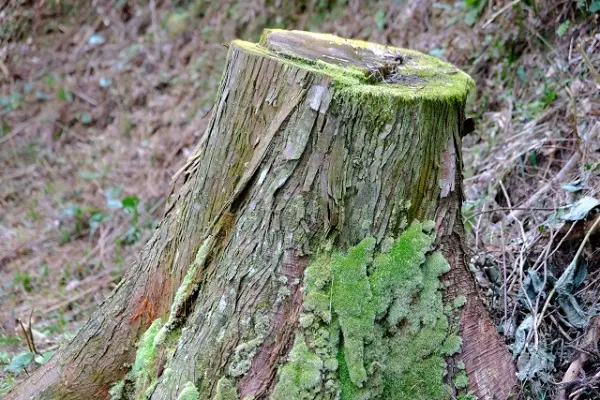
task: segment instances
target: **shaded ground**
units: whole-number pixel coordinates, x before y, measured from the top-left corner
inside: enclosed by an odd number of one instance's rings
[[[175,174],[204,131],[227,52],[225,44],[236,37],[256,41],[265,26],[313,30],[417,49],[446,59],[472,74],[478,85],[469,107],[478,129],[464,140],[466,215],[473,252],[471,265],[498,325],[517,358],[525,395],[538,398],[552,397],[569,364],[586,354],[567,393],[580,391],[581,398],[594,398],[592,386],[600,384],[597,338],[592,335],[600,325],[594,314],[600,293],[599,238],[595,231],[600,141],[600,13],[600,1],[494,2],[490,1],[383,3],[367,7],[358,2],[308,1],[300,4],[256,0],[224,3],[161,1],[0,1],[0,259],[0,365],[0,395],[11,385],[14,377],[44,361],[14,362],[28,347],[25,333],[30,317],[36,350],[45,355],[69,338],[111,290],[134,259],[159,220]],[[568,269],[580,247],[577,268]]]

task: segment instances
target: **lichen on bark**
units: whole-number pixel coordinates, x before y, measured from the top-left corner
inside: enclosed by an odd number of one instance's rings
[[[161,377],[170,377],[170,368],[159,372],[160,365],[164,366],[168,359],[172,358],[181,330],[177,328],[177,320],[181,313],[185,303],[196,289],[198,269],[202,267],[214,242],[214,236],[209,236],[198,249],[196,255],[174,297],[170,310],[168,318],[165,323],[161,318],[155,319],[142,336],[137,344],[136,357],[131,369],[124,379],[114,384],[109,392],[111,400],[116,400],[134,398],[149,398]],[[188,393],[192,389],[185,387],[181,399],[194,399]]]
[[[305,271],[305,300],[301,326],[286,364],[280,368],[278,381],[271,399],[279,400],[283,393],[295,393],[295,399],[310,399],[339,398],[343,400],[368,399],[445,399],[449,397],[447,385],[445,358],[459,352],[461,342],[449,313],[454,307],[444,307],[440,279],[450,268],[441,253],[431,249],[435,236],[432,221],[412,223],[391,246],[383,246],[383,251],[375,252],[375,238],[366,238],[343,254],[339,252],[318,257]],[[456,379],[457,386],[464,385],[464,377],[460,376]]]
[[[200,396],[199,392],[198,391],[193,383],[188,381],[179,395],[178,394],[177,400],[199,400]]]

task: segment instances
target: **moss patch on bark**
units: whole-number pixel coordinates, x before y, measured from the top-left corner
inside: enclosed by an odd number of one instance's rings
[[[178,395],[177,400],[199,400],[200,396],[199,392],[195,386],[192,382],[187,382],[180,394]]]
[[[381,252],[375,252],[375,239],[367,238],[348,250],[347,254],[337,253],[319,257],[307,268],[305,275],[305,301],[301,327],[287,362],[279,371],[278,381],[271,399],[278,400],[286,393],[296,393],[298,399],[339,398],[343,400],[391,399],[448,399],[450,391],[445,384],[446,367],[445,358],[460,351],[461,341],[446,313],[453,308],[443,306],[440,277],[449,270],[449,265],[440,252],[431,251],[435,236],[433,222],[414,222],[396,241]],[[464,376],[457,379],[457,386],[464,386]]]
[[[275,33],[286,34],[281,30],[266,30],[258,44],[238,40],[232,41],[232,46],[257,55],[276,59],[280,62],[286,63],[331,78],[334,86],[351,95],[369,96],[375,99],[387,98],[392,99],[397,103],[418,100],[429,100],[439,102],[463,101],[474,86],[473,80],[465,73],[450,64],[432,56],[408,49],[396,48],[363,41],[346,39],[328,34],[301,32],[309,46],[311,40],[329,42],[331,47],[342,46],[366,51],[376,56],[384,54],[402,56],[403,62],[394,67],[394,83],[373,81],[368,71],[368,66],[362,67],[350,64],[346,65],[315,59],[305,58],[291,52],[278,52],[269,50],[264,44],[270,34]],[[291,34],[299,34],[292,30]],[[331,60],[336,59],[332,55]]]

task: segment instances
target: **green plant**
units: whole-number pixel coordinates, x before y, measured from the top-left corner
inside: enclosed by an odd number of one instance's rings
[[[44,364],[57,352],[53,350],[38,354],[27,351],[20,353],[16,355],[11,359],[9,364],[5,368],[4,366],[4,371],[14,375],[18,375],[33,363],[40,365]]]
[[[62,87],[58,90],[57,96],[60,100],[71,103],[75,100],[74,99],[73,93]]]
[[[0,96],[0,105],[7,111],[14,111],[20,108],[24,104],[22,94],[16,91],[12,91],[10,95],[6,96]]]
[[[570,20],[567,20],[560,24],[556,30],[556,34],[560,37],[564,36],[568,30],[568,29],[570,25]]]
[[[5,347],[17,344],[22,343],[22,339],[20,337],[16,336],[7,336],[3,334],[0,334],[0,346]]]
[[[16,271],[13,278],[13,282],[15,286],[19,287],[25,292],[30,292],[32,289],[32,280],[31,276],[28,271]]]
[[[487,0],[466,0],[465,3],[469,10],[465,16],[464,22],[469,26],[473,26],[476,23],[479,16],[487,4]]]

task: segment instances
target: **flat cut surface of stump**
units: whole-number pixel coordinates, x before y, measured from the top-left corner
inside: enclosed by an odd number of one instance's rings
[[[395,91],[409,98],[449,98],[466,95],[473,87],[473,82],[469,76],[455,67],[436,58],[416,51],[388,46],[357,40],[344,39],[330,34],[323,34],[298,31],[266,30],[258,45],[243,44],[250,48],[254,47],[258,52],[261,47],[280,57],[301,62],[308,62],[310,66],[320,70],[336,79],[354,85],[368,84]]]

